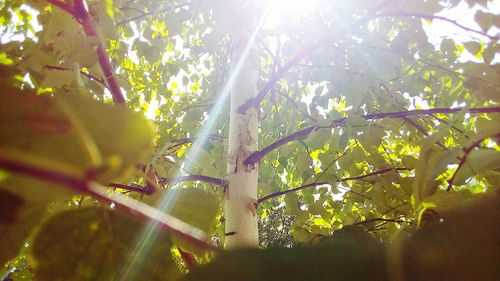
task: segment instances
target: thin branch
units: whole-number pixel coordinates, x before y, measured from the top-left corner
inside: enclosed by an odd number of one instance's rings
[[[177,247],[177,249],[186,267],[187,268],[191,270],[197,267],[197,263],[195,258],[193,254],[192,253],[183,251],[180,247]]]
[[[257,205],[261,203],[270,199],[278,197],[286,194],[291,193],[308,188],[323,185],[332,185],[332,182],[315,182],[307,184],[295,188],[274,193],[258,199],[255,204]],[[393,171],[406,170],[410,170],[407,168],[388,168],[381,170],[372,172],[367,174],[351,177],[344,178],[336,180],[336,183],[338,183],[356,180],[360,180],[369,177]],[[362,194],[355,192],[350,191],[352,190],[347,190],[347,191],[371,200],[371,199]]]
[[[403,117],[402,119],[406,121],[409,124],[414,127],[419,131],[425,136],[429,136],[429,133],[419,124],[415,121],[407,117]],[[444,149],[446,149],[446,148],[442,143],[438,142],[437,141],[437,145]]]
[[[57,0],[51,0],[50,3],[64,10],[76,18],[82,27],[86,36],[98,38],[97,30],[95,24],[92,20],[88,11],[84,0],[74,0],[74,6],[71,7]],[[104,78],[115,103],[118,104],[125,104],[125,99],[121,90],[115,77],[108,57],[101,42],[98,41],[96,50],[98,57],[98,61],[104,74]]]
[[[101,78],[97,78],[97,77],[89,73],[80,70],[80,73],[86,76],[89,80],[93,80],[101,84],[105,87],[107,87],[106,83]],[[64,67],[49,65],[44,65],[43,68],[51,70],[56,70],[65,71],[72,70]]]
[[[366,224],[374,222],[392,222],[400,224],[405,223],[407,223],[407,221],[399,219],[393,219],[377,218],[373,218],[375,219],[371,219],[358,222],[352,224],[355,225]]]
[[[100,184],[86,179],[82,179],[72,175],[64,174],[46,168],[0,156],[0,168],[6,171],[24,176],[28,176],[33,178],[62,186],[78,193],[89,195],[96,199],[109,204],[113,203],[117,208],[132,215],[157,222],[159,227],[165,231],[177,235],[184,240],[202,249],[218,249],[210,241],[205,232],[189,225],[180,220],[150,206],[144,203],[125,196],[120,194],[113,194],[113,196],[108,195],[108,189]]]
[[[465,26],[460,24],[455,20],[450,19],[442,16],[432,15],[428,15],[419,13],[403,12],[386,12],[382,13],[379,13],[368,17],[363,20],[369,20],[377,18],[388,17],[409,17],[425,19],[430,20],[438,20],[442,21],[447,22],[455,26],[468,32],[475,33],[482,36],[486,37],[493,41],[498,41],[500,37],[496,36],[492,36],[482,31],[476,30]]]
[[[413,110],[397,112],[377,113],[362,115],[363,118],[368,121],[389,118],[402,118],[412,116],[439,114],[454,114],[465,111],[472,114],[483,113],[500,113],[500,107],[487,107],[485,108],[437,108],[422,110]],[[348,118],[341,118],[331,122],[330,126],[313,126],[302,129],[276,141],[259,151],[253,153],[243,161],[245,165],[253,165],[259,162],[262,158],[275,149],[292,141],[306,137],[316,130],[328,128],[333,128],[344,125],[347,119]]]
[[[305,48],[296,55],[286,64],[270,78],[270,79],[259,92],[255,97],[249,99],[237,109],[240,114],[245,114],[247,110],[253,107],[258,105],[264,99],[266,95],[275,85],[279,80],[281,80],[286,73],[295,66],[303,59],[314,51],[318,49],[324,45],[330,39],[323,39]]]
[[[154,193],[155,191],[155,189],[148,186],[144,187],[140,185],[136,185],[136,184],[130,186],[128,185],[118,184],[114,183],[110,183],[109,186],[114,188],[118,188],[130,191],[137,192],[141,194],[150,195]]]
[[[157,11],[143,13],[139,15],[130,18],[116,23],[116,26],[120,26],[134,21],[139,20],[148,16],[153,15],[164,13],[168,11],[186,7],[192,4],[191,2],[187,2],[187,3],[180,4],[164,8]]]
[[[192,181],[199,181],[222,186],[225,186],[226,184],[225,180],[208,176],[198,175],[189,175],[187,176],[183,176],[168,178],[162,178],[159,180],[159,184],[162,185],[173,185],[181,182]]]
[[[464,154],[463,156],[459,158],[459,162],[457,168],[451,177],[448,181],[448,184],[447,191],[451,191],[453,188],[453,182],[459,172],[465,163],[470,152],[474,149],[480,146],[483,141],[489,138],[493,138],[500,137],[500,133],[495,134],[497,135],[485,137],[475,141],[470,145],[464,148],[463,147]]]

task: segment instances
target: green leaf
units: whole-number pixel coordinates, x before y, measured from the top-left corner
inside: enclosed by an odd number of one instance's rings
[[[349,141],[351,137],[352,132],[352,128],[351,126],[347,126],[344,131],[339,140],[338,146],[337,150],[342,151],[348,146]]]
[[[54,216],[45,223],[35,237],[29,253],[29,261],[34,271],[37,280],[111,280],[122,279],[131,280],[137,278],[143,280],[177,280],[181,275],[170,253],[171,243],[169,238],[161,231],[153,236],[144,236],[147,224],[143,221],[112,211],[96,208],[85,208],[65,212]],[[148,239],[145,245],[140,239]]]
[[[483,47],[483,46],[482,42],[477,42],[472,41],[463,43],[464,45],[464,46],[468,52],[475,56],[482,51]]]
[[[89,98],[76,95],[67,95],[54,98],[47,96],[34,96],[30,94],[7,92],[0,96],[0,103],[4,106],[0,107],[0,150],[5,157],[25,163],[82,179],[91,171],[96,171],[96,180],[106,185],[111,181],[118,181],[129,176],[134,169],[134,165],[144,160],[150,153],[152,146],[152,129],[149,123],[140,115],[131,111],[125,107],[104,104]]]
[[[48,210],[49,202],[53,213],[64,204],[66,200],[71,200],[74,193],[70,190],[54,184],[50,184],[38,181],[27,176],[23,177],[7,174],[6,178],[0,180],[0,230],[2,234],[0,237],[0,264],[3,264],[7,260],[15,257],[19,252],[31,233],[44,217],[49,214]]]
[[[157,201],[158,208],[164,210],[169,214],[207,233],[212,233],[214,230],[217,215],[219,207],[219,203],[216,196],[212,193],[196,188],[172,188],[164,191],[158,203]]]
[[[284,199],[286,207],[286,213],[289,214],[294,214],[299,211],[298,206],[298,197],[296,193],[287,193],[284,197]]]

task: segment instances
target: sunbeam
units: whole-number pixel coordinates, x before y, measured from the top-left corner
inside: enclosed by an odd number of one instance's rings
[[[238,60],[228,80],[225,84],[215,104],[210,111],[208,120],[199,131],[197,136],[186,154],[185,161],[182,166],[184,170],[188,170],[192,167],[200,152],[203,144],[208,140],[209,133],[213,130],[226,102],[233,84],[240,72],[251,50],[267,16],[265,11],[258,21],[255,29],[252,33],[244,50],[241,56]],[[150,220],[148,224],[136,241],[132,251],[128,255],[126,264],[123,264],[117,275],[117,280],[134,280],[136,271],[140,267],[153,246],[159,230],[159,223],[155,220]],[[169,197],[162,196],[155,207],[162,212],[167,213],[171,210],[176,200],[175,196]],[[183,175],[179,172],[178,176]]]

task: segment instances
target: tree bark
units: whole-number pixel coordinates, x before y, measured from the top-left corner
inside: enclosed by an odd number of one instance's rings
[[[225,229],[226,235],[225,248],[258,247],[258,234],[257,219],[255,203],[257,199],[258,164],[248,166],[243,163],[246,158],[258,149],[258,112],[255,106],[243,113],[238,112],[238,108],[248,100],[255,97],[257,93],[257,83],[259,71],[259,58],[255,49],[251,44],[251,36],[241,35],[233,39],[232,68],[232,75],[236,75],[232,84],[229,134],[228,139],[228,156],[225,199]]]

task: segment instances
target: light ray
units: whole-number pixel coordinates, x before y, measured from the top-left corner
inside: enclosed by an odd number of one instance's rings
[[[257,25],[248,42],[241,56],[235,66],[228,80],[225,84],[215,104],[209,112],[209,116],[207,121],[199,131],[197,136],[186,154],[186,160],[183,164],[184,169],[187,170],[192,166],[202,148],[202,146],[208,139],[209,133],[213,130],[227,100],[233,84],[240,72],[242,67],[247,59],[251,49],[254,46],[256,38],[262,27],[268,13],[266,10],[257,22]],[[157,220],[150,220],[145,228],[137,240],[132,250],[129,254],[126,263],[122,265],[121,269],[117,275],[117,280],[133,280],[138,269],[141,266],[152,247],[158,234],[159,226]],[[162,197],[156,207],[160,211],[168,213],[174,205],[176,198],[173,196],[169,198]],[[178,176],[183,175],[179,172]]]

